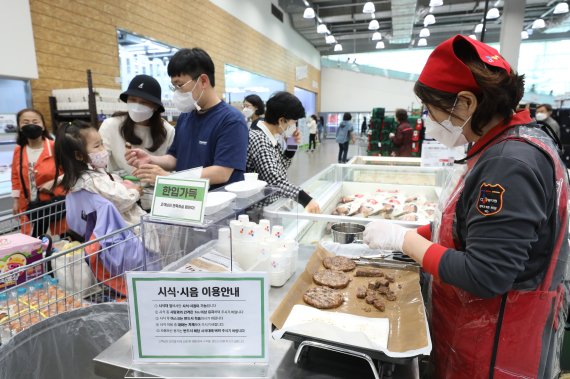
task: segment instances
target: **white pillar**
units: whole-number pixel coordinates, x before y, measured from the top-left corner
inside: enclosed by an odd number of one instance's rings
[[[524,13],[526,0],[510,0],[504,1],[504,5],[502,17],[502,25],[500,35],[500,53],[510,64],[513,69],[517,71],[521,37],[521,32],[523,29]]]

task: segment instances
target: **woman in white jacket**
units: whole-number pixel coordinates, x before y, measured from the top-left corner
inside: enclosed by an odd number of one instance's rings
[[[308,125],[309,131],[309,152],[314,151],[316,148],[317,125],[317,116],[315,115],[311,115]],[[312,144],[312,148],[311,150],[311,146]]]

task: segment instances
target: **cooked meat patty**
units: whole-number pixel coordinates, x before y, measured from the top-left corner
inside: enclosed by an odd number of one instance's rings
[[[339,307],[343,302],[343,296],[341,292],[325,287],[319,286],[308,289],[303,296],[303,300],[308,304],[316,308],[321,309],[330,309]]]
[[[378,299],[376,299],[373,303],[372,305],[377,309],[382,312],[386,311],[385,310],[385,303],[382,301]]]
[[[381,286],[377,289],[377,291],[379,294],[383,294],[384,295],[389,293],[390,291],[389,287]]]
[[[391,283],[394,283],[395,282],[395,278],[394,274],[386,274],[385,276],[387,280]]]
[[[390,301],[396,301],[397,299],[397,297],[394,292],[390,291],[386,294],[385,295],[386,299]]]
[[[358,277],[383,277],[384,275],[383,271],[377,268],[360,268],[356,270],[355,276]]]
[[[328,270],[321,270],[317,272],[313,275],[313,279],[316,284],[325,286],[336,289],[341,289],[347,287],[350,281],[350,277],[346,274],[340,271],[335,271],[327,269]]]
[[[373,290],[377,289],[380,285],[379,281],[378,280],[368,281],[368,288]]]
[[[326,257],[323,261],[323,265],[328,269],[347,272],[355,269],[356,265],[354,261],[348,258],[341,256],[335,256],[333,257]]]
[[[364,287],[358,287],[356,293],[356,297],[360,299],[364,299],[366,296],[367,289]]]

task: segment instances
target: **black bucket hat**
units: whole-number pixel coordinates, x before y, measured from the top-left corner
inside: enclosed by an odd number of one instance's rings
[[[120,95],[120,100],[127,102],[128,96],[136,96],[149,101],[158,106],[159,114],[165,111],[164,107],[161,101],[161,87],[157,80],[150,76],[146,75],[137,75],[130,82],[127,90]]]

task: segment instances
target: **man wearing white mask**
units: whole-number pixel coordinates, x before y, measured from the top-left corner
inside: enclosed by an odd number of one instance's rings
[[[269,184],[280,188],[282,196],[288,197],[297,200],[309,213],[320,213],[320,208],[317,202],[307,193],[299,187],[289,182],[287,176],[287,170],[290,166],[296,151],[295,147],[301,140],[301,134],[296,127],[296,120],[305,117],[304,107],[298,98],[287,92],[277,92],[266,102],[265,120],[258,122],[256,130],[252,128],[249,132],[249,144],[248,149],[246,171],[258,173],[258,179],[265,181]],[[295,140],[295,145],[286,141],[291,138]]]
[[[147,75],[137,75],[132,79],[127,90],[120,95],[120,99],[127,104],[128,112],[122,112],[113,117],[105,119],[99,129],[105,148],[109,154],[108,172],[123,176],[132,174],[134,168],[128,164],[125,158],[126,151],[131,147],[143,150],[149,154],[160,156],[165,154],[173,141],[175,133],[174,127],[160,116],[164,109],[161,99],[161,88],[157,80]]]
[[[536,119],[539,123],[543,123],[549,126],[560,139],[560,127],[558,123],[552,116],[552,106],[549,104],[542,104],[537,107],[536,112]]]
[[[175,138],[166,155],[160,156],[153,156],[140,149],[132,149],[125,154],[128,164],[138,168],[132,173],[145,182],[154,182],[157,175],[166,175],[173,170],[179,171],[203,166],[201,178],[209,179],[211,189],[242,180],[245,167],[248,140],[247,127],[243,115],[236,109],[221,100],[215,92],[215,69],[213,61],[206,51],[199,48],[180,49],[171,59],[168,66],[168,74],[171,79],[173,93],[172,102],[182,112],[177,122]]]

